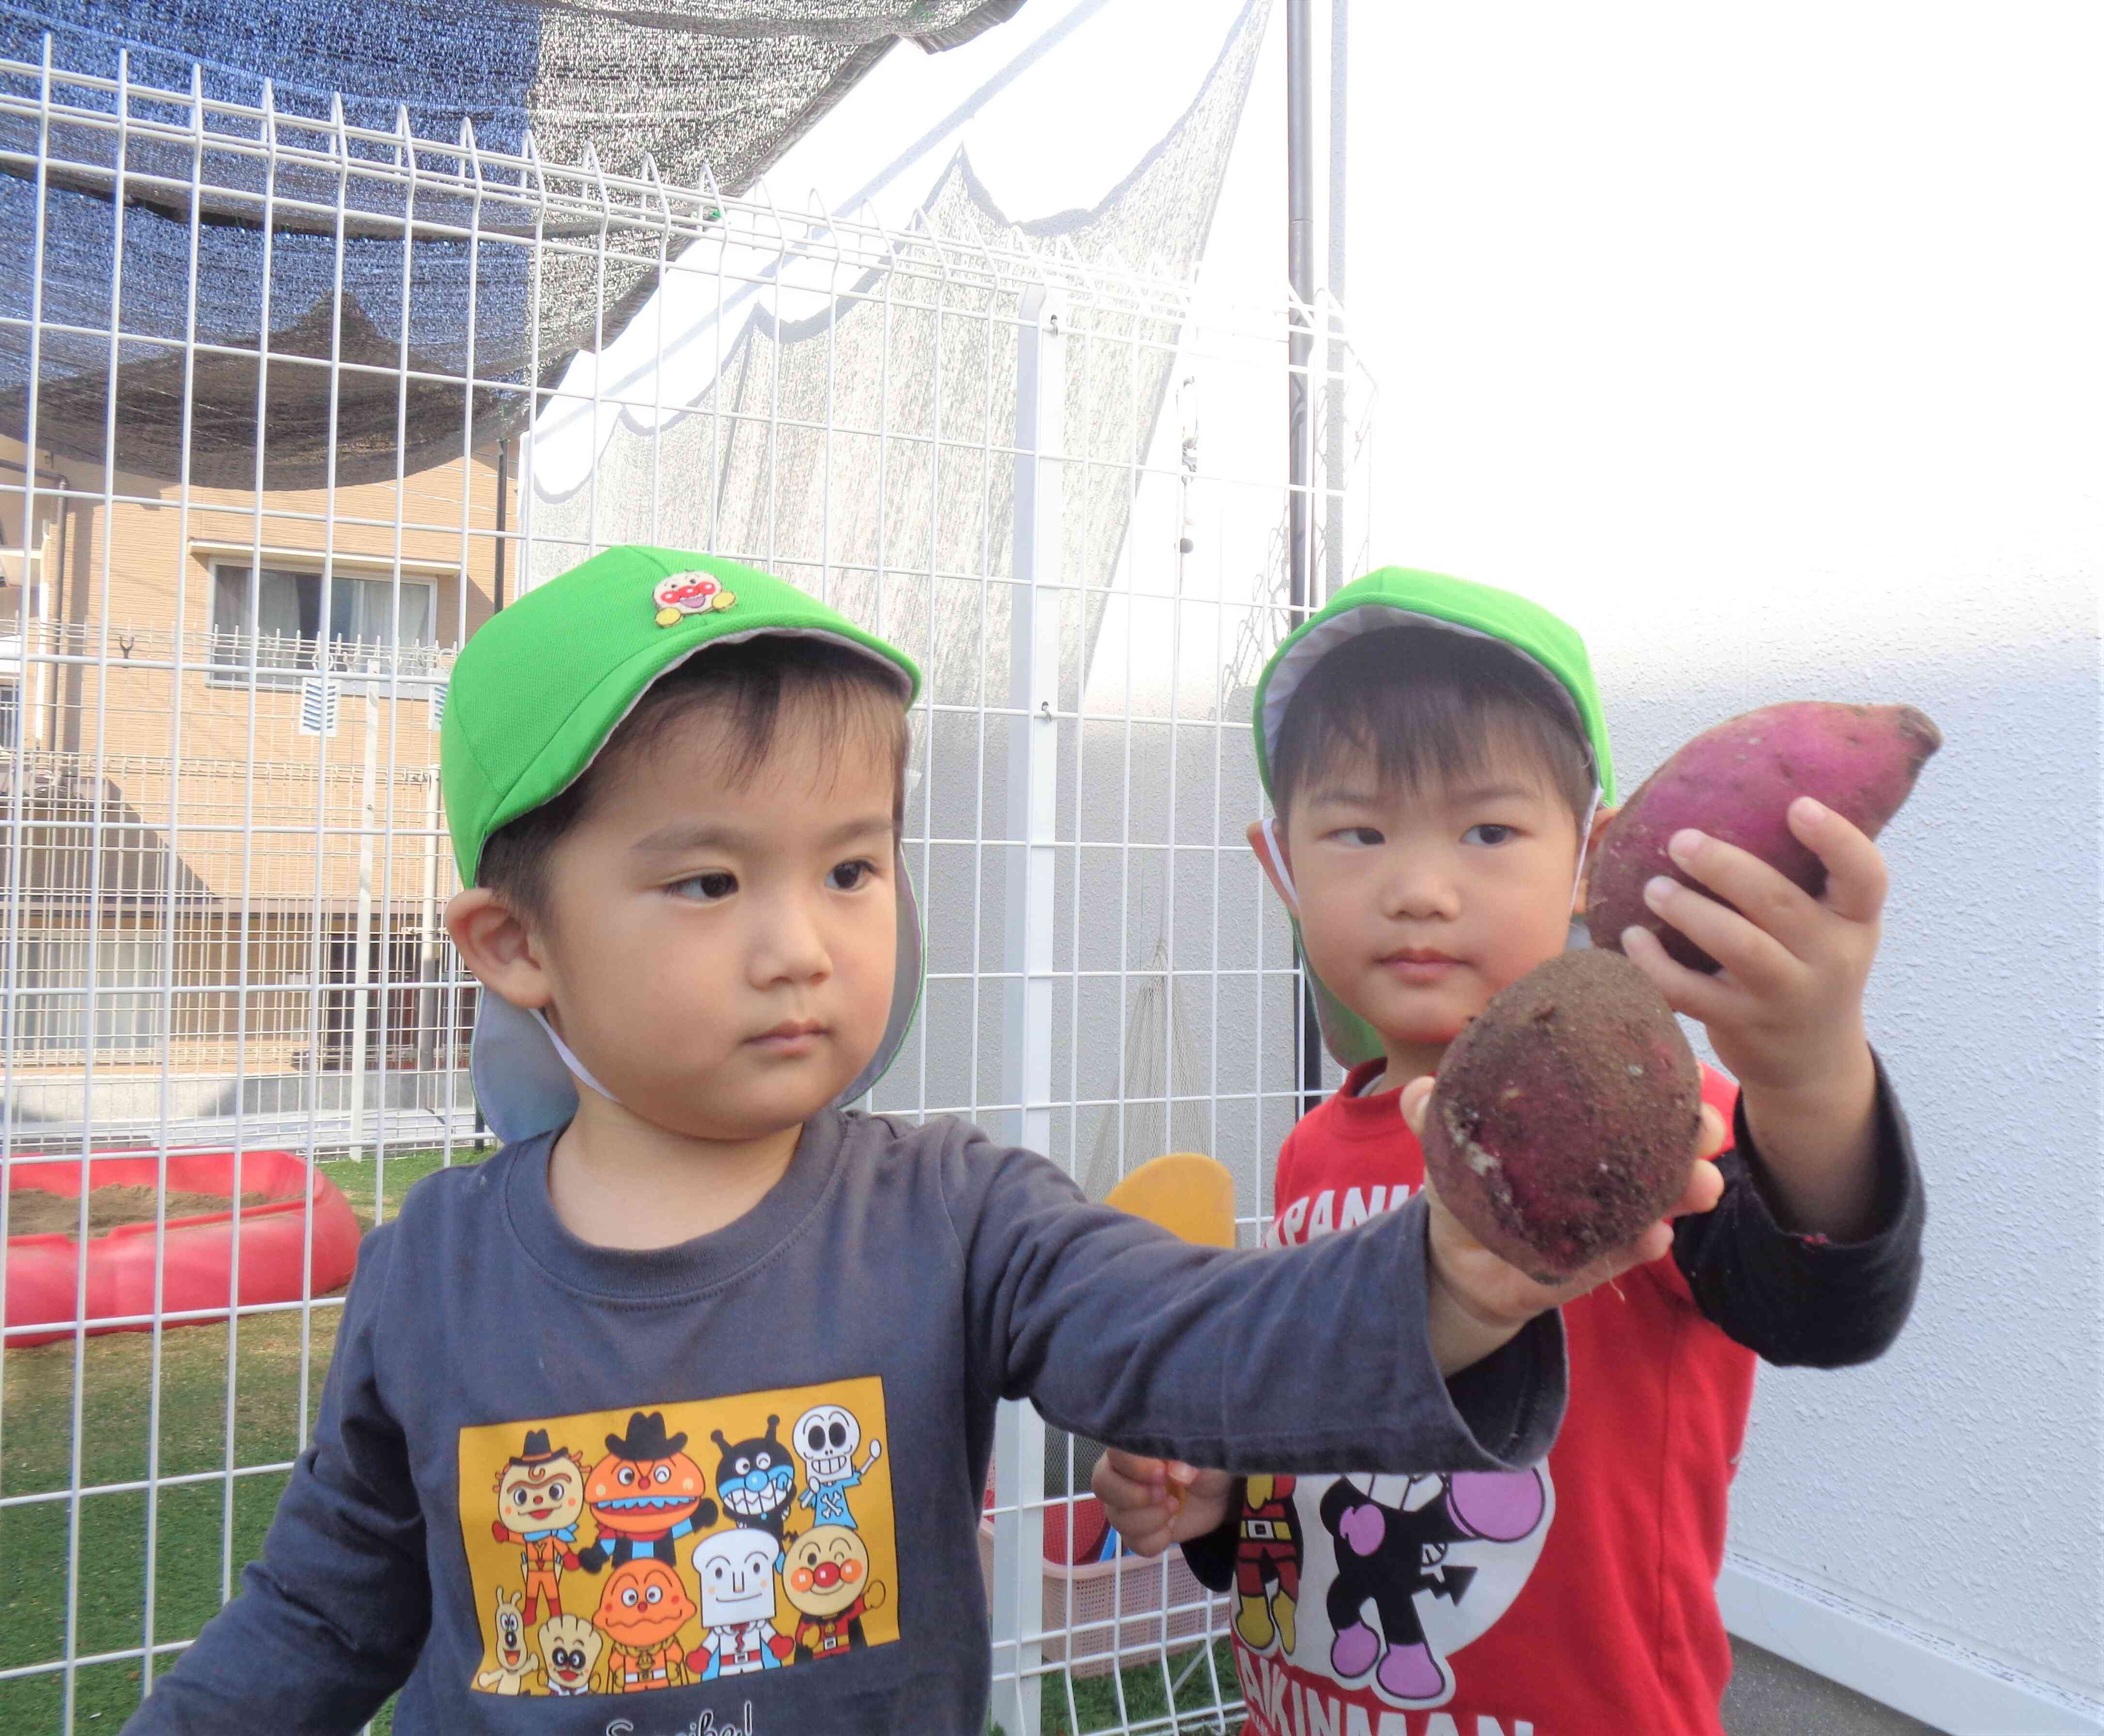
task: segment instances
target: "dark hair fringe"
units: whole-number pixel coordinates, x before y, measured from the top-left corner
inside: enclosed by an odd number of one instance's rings
[[[1549,680],[1508,647],[1490,640],[1438,629],[1400,626],[1362,634],[1322,657],[1290,697],[1269,760],[1275,811],[1285,817],[1295,794],[1317,770],[1348,754],[1371,758],[1382,789],[1416,790],[1489,772],[1501,753],[1518,753],[1536,766],[1583,826],[1596,787],[1589,747]]]
[[[679,731],[704,714],[720,722],[729,747],[715,767],[729,786],[743,789],[762,770],[786,724],[810,731],[828,745],[856,739],[889,754],[894,766],[894,824],[903,825],[904,774],[912,745],[903,688],[864,652],[808,635],[773,634],[710,648],[666,672],[646,690],[584,772],[559,795],[493,833],[484,844],[475,879],[521,914],[544,921],[548,915],[548,864],[554,847],[582,821],[606,781],[638,758],[661,751]]]

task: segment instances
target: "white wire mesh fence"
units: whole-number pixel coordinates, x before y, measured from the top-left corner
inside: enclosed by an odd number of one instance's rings
[[[1266,1162],[1298,1111],[1300,1004],[1288,935],[1241,837],[1260,808],[1246,725],[1256,670],[1291,620],[1285,412],[1295,322],[1331,338],[1313,346],[1304,569],[1318,586],[1357,567],[1368,393],[1331,305],[1218,296],[945,206],[909,231],[546,162],[171,91],[0,62],[0,175],[33,189],[32,220],[0,245],[0,776],[5,776],[0,1151],[6,1164],[0,1444],[0,1729],[115,1724],[234,1586],[311,1422],[355,1238],[424,1173],[485,1149],[464,1067],[475,1001],[438,919],[455,885],[437,781],[437,725],[454,652],[506,598],[618,540],[706,549],[776,570],[907,649],[923,664],[907,841],[928,927],[929,978],[915,1034],[874,1103],[909,1115],[956,1112],[1054,1156],[1095,1192],[1163,1151],[1209,1151],[1234,1173],[1245,1238],[1264,1219]],[[1088,1451],[1014,1406],[1003,1416],[984,1548],[995,1614],[996,1720],[1010,1732],[1233,1728],[1237,1699],[1219,1607],[1172,1566],[1117,1556],[1086,1493]],[[273,381],[308,405],[315,370],[362,406],[355,461],[314,475],[272,469]],[[135,296],[127,213],[188,225],[184,282]],[[293,318],[274,299],[273,247],[319,241],[332,292]],[[536,321],[558,299],[573,324],[581,284],[596,305],[596,350],[543,371]],[[176,461],[127,446],[126,406],[178,394]],[[246,323],[210,266],[230,242],[245,236]],[[420,248],[456,249],[438,309],[419,306]],[[372,443],[375,387],[394,394],[394,438]]]

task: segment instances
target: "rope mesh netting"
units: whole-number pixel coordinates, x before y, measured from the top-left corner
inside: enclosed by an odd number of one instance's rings
[[[710,359],[692,385],[661,359],[651,377],[623,382],[622,398],[650,406],[608,415],[590,465],[543,465],[541,444],[562,437],[564,416],[593,420],[590,404],[560,406],[536,436],[532,581],[553,576],[591,548],[638,537],[737,553],[824,585],[832,604],[913,649],[938,703],[973,704],[1006,688],[1010,587],[940,577],[1011,571],[1016,423],[1018,318],[1027,277],[996,274],[960,283],[943,272],[943,249],[905,235],[879,268],[843,276],[831,294],[812,292],[813,273],[788,261],[794,314],[780,316],[768,282],[729,297],[702,343]],[[1187,278],[1202,258],[1264,38],[1270,0],[1249,0],[1193,101],[1131,171],[1094,207],[1041,222],[1012,221],[960,150],[920,205],[926,235],[1020,256],[1050,246],[1078,263],[1127,261],[1166,278]],[[1063,558],[1061,691],[1075,702],[1131,520],[1134,467],[1145,462],[1174,370],[1180,330],[1172,317],[1085,296],[1075,309],[1061,368],[1066,405]],[[707,243],[689,265],[707,279]]]
[[[195,139],[126,137],[114,127],[10,119],[0,129],[0,316],[41,324],[34,357],[26,325],[0,324],[0,434],[25,437],[33,365],[38,447],[162,480],[253,487],[273,489],[369,481],[440,462],[526,421],[533,385],[555,381],[577,350],[610,341],[647,293],[649,264],[593,252],[544,249],[524,179],[470,196],[408,192],[402,174],[362,176],[314,163],[330,145],[338,91],[344,126],[405,137],[352,140],[344,156],[385,165],[416,141],[473,139],[484,149],[596,165],[617,176],[654,171],[670,184],[739,194],[898,40],[948,48],[1014,14],[1023,0],[653,0],[649,7],[383,0],[54,0],[41,6],[0,6],[0,58],[88,74],[132,87],[127,119],[191,126],[189,96],[267,109],[306,162],[275,163],[252,148],[261,130],[252,117],[208,111]],[[66,84],[62,102],[115,115],[117,92]],[[33,98],[42,79],[16,71],[5,87]]]

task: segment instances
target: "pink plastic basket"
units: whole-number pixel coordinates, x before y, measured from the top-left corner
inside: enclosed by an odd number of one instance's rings
[[[1193,1577],[1178,1550],[1162,1560],[1124,1555],[1110,1560],[1070,1565],[1044,1560],[1041,1583],[1042,1658],[1049,1663],[1070,1663],[1072,1676],[1085,1678],[1107,1675],[1115,1664],[1128,1667],[1166,1651],[1179,1652],[1225,1636],[1231,1612],[1228,1597],[1209,1593]],[[994,1574],[994,1527],[985,1519],[978,1532],[982,1569],[991,1599]]]

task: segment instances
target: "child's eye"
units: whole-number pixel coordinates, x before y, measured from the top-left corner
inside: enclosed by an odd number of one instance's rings
[[[738,888],[736,876],[726,871],[712,871],[694,875],[672,884],[666,889],[676,897],[699,902],[718,901],[732,895]]]
[[[1464,842],[1472,842],[1489,846],[1502,845],[1517,835],[1518,829],[1513,826],[1495,823],[1485,823],[1472,826],[1464,835]]]
[[[858,889],[876,873],[876,865],[867,859],[857,859],[836,865],[829,873],[827,884],[835,890],[850,892]]]
[[[1377,829],[1368,826],[1342,827],[1329,835],[1333,839],[1354,847],[1365,848],[1379,848],[1384,841],[1384,835]]]

